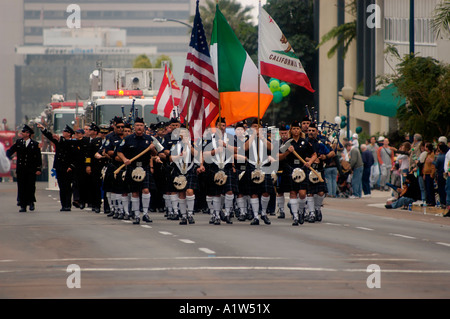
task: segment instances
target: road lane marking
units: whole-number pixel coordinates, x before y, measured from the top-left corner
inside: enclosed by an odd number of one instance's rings
[[[199,250],[207,254],[215,254],[215,251],[211,250],[207,248],[199,248]]]
[[[195,242],[191,240],[187,239],[180,239],[178,240],[184,243],[190,244],[194,244]]]
[[[160,234],[165,235],[174,235],[172,233],[165,231],[159,231]]]
[[[358,229],[370,231],[374,231],[374,229],[363,227],[355,227]]]
[[[148,228],[153,228],[151,226],[147,225],[141,225],[141,227]]]
[[[414,237],[400,234],[390,233],[390,235],[404,238],[411,239],[417,239]]]
[[[448,243],[440,242],[436,242],[436,244],[437,244],[450,247],[450,244]]]

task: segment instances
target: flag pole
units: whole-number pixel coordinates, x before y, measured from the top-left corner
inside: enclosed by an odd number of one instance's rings
[[[220,95],[220,91],[219,87],[220,87],[219,79],[219,75],[217,75],[217,82],[218,96],[218,106],[219,114],[218,118],[221,122],[222,121],[221,110]],[[219,54],[220,54],[220,50],[218,48],[217,53],[217,60],[220,61]],[[219,35],[217,28],[216,27],[217,36],[217,40]],[[217,72],[219,72],[219,64],[217,64]],[[216,4],[218,8],[218,6],[219,0],[216,0]],[[219,44],[219,41],[218,42]]]
[[[257,100],[258,108],[258,117],[257,121],[258,125],[258,131],[260,128],[260,124],[261,126],[260,119],[260,80],[261,76],[260,65],[260,56],[259,52],[260,48],[260,16],[261,0],[259,0],[258,13],[258,67],[257,65],[258,73],[258,77],[257,81],[258,85],[258,102]],[[259,136],[256,143],[257,145],[257,162],[259,165],[260,159],[259,140]]]

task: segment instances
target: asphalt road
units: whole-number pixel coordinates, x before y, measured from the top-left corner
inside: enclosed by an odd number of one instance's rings
[[[271,215],[272,225],[251,226],[249,221],[241,223],[235,219],[233,224],[210,225],[208,214],[195,214],[195,225],[182,225],[164,218],[162,213],[151,213],[153,223],[134,225],[130,222],[114,220],[104,214],[73,208],[72,212],[59,212],[58,192],[45,189],[47,183],[38,183],[36,212],[18,213],[15,183],[0,183],[0,299],[30,298],[83,299],[99,298],[230,299],[330,299],[450,298],[450,219],[439,216],[432,212],[387,210],[383,208],[388,193],[374,193],[373,197],[355,200],[325,198],[322,222],[292,226],[289,218],[282,220]]]

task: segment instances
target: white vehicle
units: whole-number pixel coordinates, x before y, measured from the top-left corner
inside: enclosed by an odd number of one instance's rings
[[[81,101],[64,101],[64,98],[60,95],[54,94],[52,97],[52,102],[46,108],[51,112],[47,112],[49,117],[47,121],[51,130],[56,134],[61,134],[67,124],[68,125],[75,129],[83,127],[84,123],[84,116],[85,112],[83,107],[84,103]]]
[[[133,120],[136,116],[144,118],[145,123],[149,124],[168,120],[167,118],[150,113],[154,107],[157,93],[163,77],[164,69],[100,69],[93,72],[90,77],[91,85],[91,96],[90,100],[85,107],[87,118],[99,125],[105,124],[109,125],[111,120],[117,116],[122,117],[127,121],[133,122]]]

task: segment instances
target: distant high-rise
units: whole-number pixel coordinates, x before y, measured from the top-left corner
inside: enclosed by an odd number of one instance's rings
[[[73,2],[61,0],[23,0],[24,19],[23,30],[23,45],[43,45],[43,30],[47,28],[60,28],[67,27],[67,22],[74,10],[68,10],[68,6],[72,3],[79,7],[80,28],[117,28],[126,30],[128,46],[156,46],[159,54],[165,54],[186,52],[190,34],[190,30],[185,24],[189,24],[189,17],[194,14],[195,7],[190,0],[78,0]],[[158,19],[167,19],[165,23],[158,22]]]

